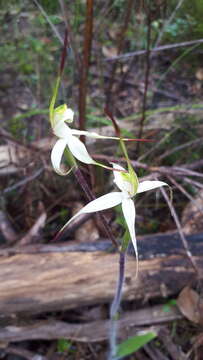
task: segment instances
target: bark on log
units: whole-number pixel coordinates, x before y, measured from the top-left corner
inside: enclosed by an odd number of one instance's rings
[[[73,253],[69,246],[44,245],[44,246],[22,248],[17,250],[13,248],[13,256],[11,251],[2,250],[0,260],[0,312],[6,315],[14,313],[37,313],[51,311],[59,311],[63,309],[69,309],[85,305],[107,302],[112,300],[116,284],[118,265],[118,254],[101,251],[84,252],[76,251],[78,247],[72,247]],[[178,234],[161,234],[138,238],[140,250],[139,277],[135,282],[136,265],[134,256],[129,256],[127,260],[123,299],[134,300],[158,297],[166,297],[176,294],[186,285],[198,278],[189,260],[185,255]],[[203,276],[203,234],[187,236],[189,247],[199,268],[199,281]]]

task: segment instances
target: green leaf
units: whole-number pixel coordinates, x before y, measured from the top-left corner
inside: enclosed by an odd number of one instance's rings
[[[123,342],[118,346],[117,355],[117,356],[121,357],[129,355],[135,352],[149,342],[154,339],[157,335],[156,333],[155,333],[152,332],[141,335],[137,335],[129,338]]]
[[[70,350],[71,346],[72,345],[70,341],[65,339],[59,339],[57,343],[57,351],[61,353],[68,352],[66,351]]]
[[[172,307],[177,305],[177,301],[175,299],[171,299],[167,302],[165,302],[167,303],[163,305],[163,311],[166,312],[170,312]]]

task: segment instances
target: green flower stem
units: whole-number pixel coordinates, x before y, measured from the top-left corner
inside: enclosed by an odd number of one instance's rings
[[[50,121],[53,128],[53,121],[54,109],[57,96],[58,92],[61,79],[60,75],[59,77],[58,75],[56,82],[53,92],[53,94],[50,102],[49,111]]]
[[[77,170],[78,166],[77,163],[74,157],[70,151],[69,151],[67,147],[66,146],[64,153],[66,159],[71,168],[76,168]]]

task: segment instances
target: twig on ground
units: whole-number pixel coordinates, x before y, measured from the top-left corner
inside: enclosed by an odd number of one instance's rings
[[[203,159],[195,161],[194,162],[190,164],[183,165],[181,166],[185,166],[186,168],[186,165],[188,169],[194,169],[198,168],[203,167]]]
[[[169,176],[167,176],[170,181],[191,201],[200,212],[203,212],[203,207],[200,207],[195,199],[184,189],[182,185],[177,182],[174,178],[168,175]]]
[[[13,185],[8,187],[1,192],[4,194],[5,194],[17,189],[22,186],[23,186],[29,182],[35,179],[39,176],[40,176],[43,171],[44,171],[44,167],[42,167],[39,169],[31,175],[18,182]]]
[[[167,175],[179,176],[183,177],[188,176],[203,177],[203,174],[201,173],[190,170],[190,168],[194,168],[189,164],[185,164],[177,166],[151,166],[146,164],[139,161],[131,160],[132,165],[136,168],[141,168],[150,171],[152,174],[150,176],[156,175],[152,173],[156,173]],[[118,158],[112,157],[114,156],[103,155],[99,155],[95,154],[94,157],[96,159],[106,160],[108,162],[116,162],[114,163],[122,162],[126,162],[125,158],[124,157]],[[199,167],[199,161],[195,166],[195,167]],[[185,167],[188,165],[188,168]]]
[[[192,265],[197,274],[199,274],[198,268],[196,263],[190,250],[188,246],[188,244],[182,229],[181,224],[178,217],[177,213],[169,198],[165,189],[161,188],[160,187],[160,192],[161,190],[163,196],[167,203],[170,210],[171,214],[173,218],[179,233],[183,246],[185,250],[186,254]]]
[[[198,40],[193,40],[179,43],[173,44],[169,44],[160,46],[156,48],[151,49],[151,51],[152,53],[157,52],[174,49],[181,47],[185,47],[190,46],[196,44],[201,44],[203,43],[203,39],[196,39]],[[146,50],[138,50],[138,51],[127,53],[122,55],[114,56],[113,57],[104,59],[105,63],[107,61],[111,61],[124,60],[127,58],[135,56],[139,56],[145,54],[146,54]]]
[[[144,350],[148,355],[151,360],[171,360],[163,354],[159,349],[154,347],[150,344],[148,344],[143,347]]]
[[[203,140],[203,137],[196,139],[180,145],[171,149],[166,151],[160,156],[158,158],[159,161],[172,154],[175,152],[179,151],[185,148],[195,146],[193,145],[198,145],[199,143],[201,144]]]
[[[53,23],[50,18],[46,12],[43,8],[38,1],[39,0],[32,0],[39,9],[44,17],[45,17],[46,20],[50,26],[54,34],[58,39],[59,41],[62,45],[64,44],[64,40],[63,39],[59,33],[56,27]]]
[[[198,188],[203,189],[203,184],[199,182],[195,181],[192,179],[185,177],[184,176],[183,181],[192,185]]]
[[[11,245],[16,242],[19,237],[17,233],[13,227],[6,214],[4,211],[0,211],[0,231],[3,235],[6,241],[7,245]]]
[[[109,322],[108,320],[100,320],[92,322],[80,324],[70,323],[55,320],[45,321],[37,321],[37,320],[29,325],[21,326],[9,326],[1,328],[0,341],[18,342],[31,339],[35,340],[39,339],[44,340],[51,340],[61,338],[63,338],[75,341],[88,342],[92,343],[95,342],[107,340],[108,336]],[[138,328],[150,326],[149,331],[159,332],[160,328],[159,324],[165,324],[183,318],[183,316],[176,306],[171,307],[170,312],[165,312],[162,305],[124,313],[122,317],[119,321],[119,330],[118,328],[119,338],[125,338],[126,333],[129,335],[133,335]]]
[[[28,360],[44,360],[48,359],[46,357],[39,354],[34,353],[29,350],[19,347],[13,345],[9,345],[8,347],[4,349],[4,352],[8,354],[11,354],[19,356],[24,358]]]
[[[159,334],[159,337],[163,343],[166,349],[170,355],[173,360],[186,360],[189,358],[180,350],[182,349],[173,342],[171,337],[172,337],[169,331],[165,326],[164,328],[162,328]]]
[[[21,246],[33,243],[34,242],[39,238],[41,230],[44,228],[47,216],[46,212],[43,212],[38,218],[34,224],[31,228],[26,234],[26,235],[21,238],[18,243],[18,245],[22,245]]]
[[[161,140],[156,142],[153,146],[154,147],[150,149],[143,154],[144,155],[139,156],[138,161],[140,161],[147,157],[149,155],[150,155],[162,144],[178,129],[175,128],[173,129],[169,132],[166,133],[161,139]]]

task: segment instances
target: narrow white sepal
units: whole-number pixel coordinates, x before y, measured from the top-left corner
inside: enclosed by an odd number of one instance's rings
[[[67,145],[65,140],[63,139],[59,139],[55,144],[52,150],[51,155],[51,159],[52,165],[54,169],[59,175],[64,176],[68,174],[72,169],[72,168],[67,171],[63,171],[61,168],[61,162],[62,158],[66,145]]]
[[[137,263],[136,271],[136,275],[137,277],[138,269],[138,253],[136,236],[135,229],[135,215],[136,217],[135,206],[133,200],[129,198],[124,198],[122,201],[122,209],[125,220],[128,228],[133,245],[135,252]]]
[[[168,184],[164,182],[160,181],[144,181],[140,183],[139,183],[137,191],[137,193],[139,193],[154,189],[158,188],[162,186],[168,186]]]
[[[90,202],[85,206],[67,222],[60,231],[63,231],[65,227],[66,227],[78,216],[85,213],[89,213],[96,212],[108,209],[113,207],[121,203],[123,198],[123,197],[121,192],[113,192],[104,195]]]
[[[67,144],[70,150],[74,157],[78,159],[80,161],[87,164],[95,164],[95,162],[88,153],[86,148],[85,146],[77,137],[70,135],[70,136],[66,138]]]
[[[100,135],[94,132],[90,132],[82,130],[74,129],[70,129],[72,130],[72,134],[74,135],[78,135],[78,136],[82,135],[93,138],[100,139],[106,139],[119,140],[119,138],[115,137]]]

